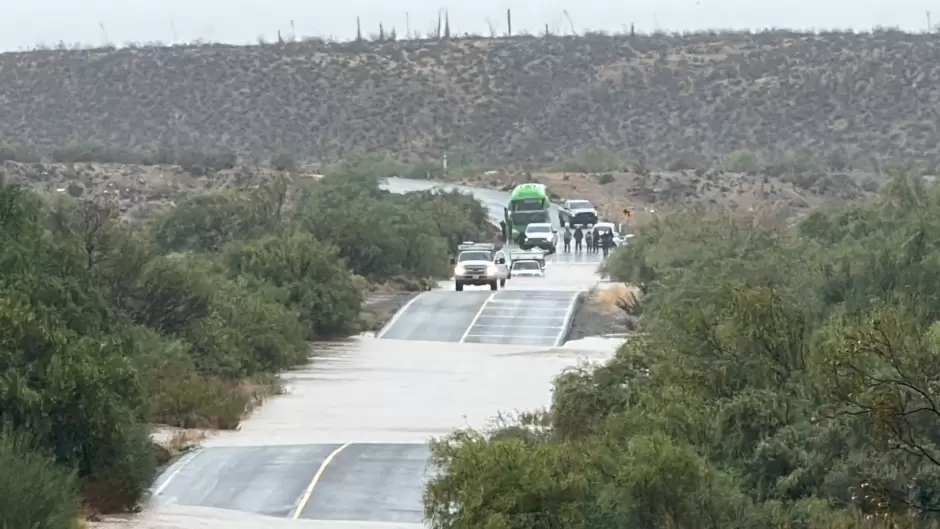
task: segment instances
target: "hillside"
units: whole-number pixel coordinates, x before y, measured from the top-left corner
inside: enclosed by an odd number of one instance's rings
[[[20,143],[48,151],[73,139],[92,140],[129,150],[152,151],[162,146],[208,151],[233,150],[244,156],[266,157],[283,148],[312,161],[331,162],[357,151],[377,150],[415,161],[434,159],[447,152],[454,164],[491,165],[511,163],[542,167],[588,158],[598,165],[639,164],[676,169],[709,166],[738,149],[760,153],[765,166],[813,165],[825,169],[868,168],[915,159],[925,172],[932,172],[940,159],[940,38],[896,32],[803,34],[779,31],[753,34],[737,33],[409,41],[332,44],[318,41],[239,47],[218,45],[85,50],[53,50],[0,54],[0,144]]]

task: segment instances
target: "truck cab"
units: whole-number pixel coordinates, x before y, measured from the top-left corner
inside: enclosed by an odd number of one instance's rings
[[[456,291],[462,291],[465,285],[478,286],[489,285],[491,290],[496,291],[499,286],[504,286],[506,281],[509,277],[509,260],[504,252],[496,250],[495,245],[490,243],[475,243],[470,240],[459,245],[457,257],[451,261],[454,266],[454,278]]]

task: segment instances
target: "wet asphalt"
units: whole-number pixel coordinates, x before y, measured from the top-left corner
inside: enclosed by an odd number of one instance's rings
[[[445,290],[423,293],[401,311],[377,337],[361,337],[339,344],[320,345],[311,364],[284,376],[288,392],[267,402],[234,432],[220,432],[166,470],[154,484],[151,505],[132,525],[141,529],[184,529],[331,527],[355,529],[423,528],[422,489],[429,473],[427,442],[460,427],[487,428],[499,412],[536,409],[550,403],[552,379],[564,369],[585,361],[604,361],[615,346],[597,342],[584,347],[562,343],[578,292],[598,283],[594,273],[599,255],[560,255],[548,259],[546,278],[514,278],[499,292],[469,289],[463,292]],[[477,190],[476,194],[492,213],[501,214],[507,193]],[[389,185],[398,193],[430,187],[429,183],[390,179]],[[99,523],[101,529],[119,526]]]

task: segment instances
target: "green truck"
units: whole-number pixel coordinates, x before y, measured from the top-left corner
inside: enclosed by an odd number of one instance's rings
[[[550,214],[551,204],[545,185],[536,183],[527,183],[516,186],[513,190],[509,201],[504,210],[504,241],[521,244],[525,236],[526,227],[530,224],[537,223],[551,223]]]

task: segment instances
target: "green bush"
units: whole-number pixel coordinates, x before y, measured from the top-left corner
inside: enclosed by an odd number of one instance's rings
[[[919,178],[898,177],[887,184],[878,199],[822,209],[792,228],[768,224],[764,219],[703,207],[666,216],[639,230],[631,244],[614,252],[603,268],[615,280],[642,283],[645,293],[639,330],[608,363],[568,371],[557,378],[552,404],[534,436],[532,422],[518,421],[491,432],[460,432],[435,442],[433,454],[440,472],[426,487],[426,511],[434,528],[590,527],[701,528],[936,528],[940,519],[940,414],[937,394],[940,378],[940,187],[927,188]]]
[[[67,468],[56,463],[55,459],[41,452],[30,438],[25,433],[16,433],[7,428],[0,435],[0,522],[0,529],[34,528],[39,529],[60,529],[73,527],[80,514],[81,506],[77,476]]]
[[[244,276],[269,286],[276,299],[299,315],[300,320],[306,327],[306,339],[328,338],[346,335],[357,331],[356,322],[362,296],[348,271],[340,265],[337,252],[333,249],[318,242],[309,234],[300,233],[287,236],[271,236],[252,241],[232,243],[223,250],[223,259],[230,271],[237,276]]]
[[[0,374],[0,423],[10,424],[12,438],[26,431],[40,452],[50,454],[50,462],[35,454],[23,458],[24,470],[51,481],[46,489],[27,479],[48,519],[29,502],[18,505],[1,527],[46,527],[44,520],[75,514],[74,499],[80,490],[88,507],[105,512],[132,510],[153,479],[156,463],[147,425],[154,422],[179,426],[233,428],[268,389],[278,372],[308,361],[308,340],[341,337],[361,330],[363,293],[371,281],[393,279],[417,285],[447,273],[447,258],[453,244],[485,227],[486,216],[478,202],[460,195],[391,195],[380,190],[374,165],[364,163],[343,165],[346,174],[333,173],[297,201],[283,179],[252,190],[233,190],[190,197],[159,216],[145,229],[123,222],[114,207],[59,196],[47,202],[34,193],[0,182]],[[103,156],[101,145],[76,142],[56,155],[74,161]],[[21,499],[3,479],[7,467],[0,467],[0,507]],[[0,438],[0,463],[26,448]],[[191,159],[217,169],[235,163],[222,155],[217,160]],[[57,507],[55,493],[65,499]]]

